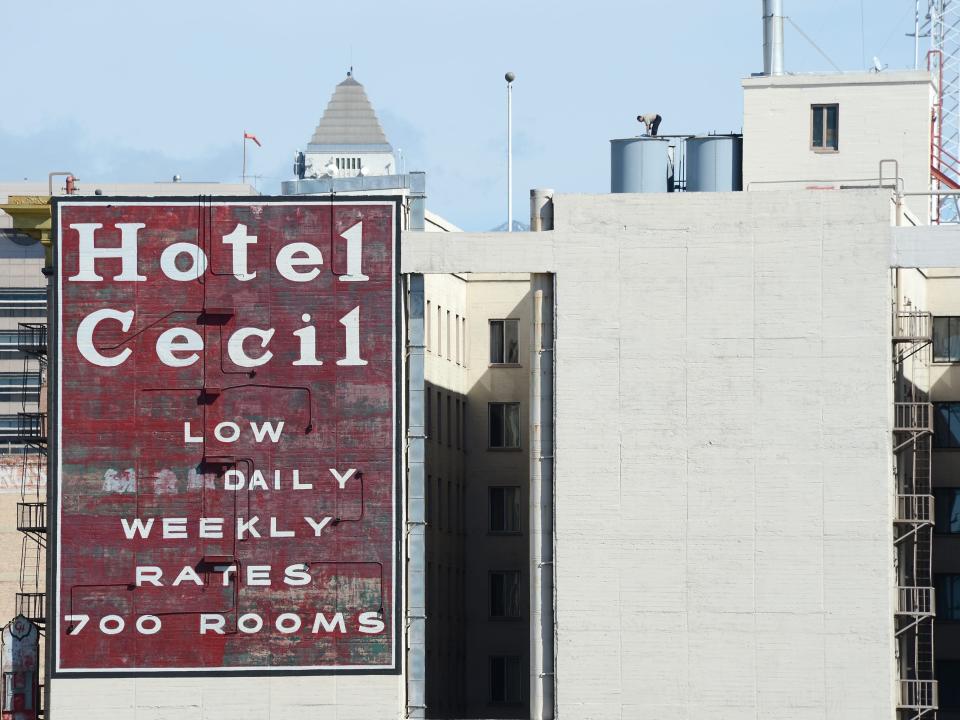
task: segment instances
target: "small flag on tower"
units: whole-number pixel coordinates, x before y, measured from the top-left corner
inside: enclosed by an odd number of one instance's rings
[[[245,131],[244,134],[244,140],[245,140],[249,139],[256,143],[258,147],[262,147],[261,143],[260,142],[256,137],[255,135],[251,134],[250,134]]]

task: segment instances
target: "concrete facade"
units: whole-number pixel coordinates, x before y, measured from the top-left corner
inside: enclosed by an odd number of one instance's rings
[[[455,241],[423,233],[404,233],[402,268],[406,273],[547,272],[556,275],[556,440],[555,485],[557,712],[562,718],[893,718],[897,688],[893,630],[896,580],[892,565],[891,391],[888,193],[853,191],[840,193],[753,193],[660,197],[648,195],[558,196],[554,200],[555,231],[529,234],[462,234]]]
[[[931,74],[925,71],[885,71],[880,73],[808,74],[753,77],[742,80],[744,95],[743,132],[744,136],[743,189],[749,191],[792,188],[876,185],[880,182],[880,160],[897,159],[904,189],[909,192],[926,192],[930,186],[930,134],[934,87]],[[837,152],[824,152],[812,147],[812,105],[837,104],[839,111],[838,133],[839,143]],[[927,202],[921,198],[911,198],[910,207],[919,217],[928,218]],[[894,172],[892,164],[884,167],[884,183],[892,183]]]

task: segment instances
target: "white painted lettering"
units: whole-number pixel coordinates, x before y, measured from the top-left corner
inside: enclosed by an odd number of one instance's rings
[[[257,244],[257,236],[247,235],[247,226],[239,223],[230,234],[223,236],[223,243],[232,246],[232,254],[233,274],[236,279],[242,281],[249,281],[256,277],[257,272],[248,272],[247,265],[247,245]]]
[[[95,231],[103,227],[98,223],[79,223],[68,226],[78,232],[79,239],[78,248],[78,273],[67,280],[77,281],[100,282],[103,278],[96,273],[94,260],[98,259],[117,258],[121,260],[121,273],[112,278],[116,281],[144,281],[148,278],[137,273],[137,258],[138,230],[146,226],[141,223],[118,223],[114,226],[121,231],[121,240],[120,247],[96,247],[95,242]]]
[[[323,260],[321,251],[313,244],[302,242],[294,242],[285,246],[278,251],[276,259],[276,266],[279,272],[284,278],[293,282],[309,282],[318,276],[320,272],[319,268],[315,267],[308,271],[302,272],[295,269],[297,267],[322,265]]]
[[[119,321],[123,332],[127,332],[130,328],[134,315],[134,311],[121,312],[116,310],[107,308],[90,313],[79,323],[76,334],[77,347],[82,356],[92,364],[103,367],[114,367],[123,363],[132,352],[131,348],[126,348],[114,356],[105,356],[98,351],[93,342],[93,335],[97,326],[101,321],[109,319]]]
[[[202,351],[204,347],[202,337],[193,329],[179,327],[166,330],[158,337],[156,344],[156,353],[162,363],[171,367],[187,367],[193,364],[199,359],[199,354],[195,351]],[[176,357],[175,352],[190,352],[191,354],[185,357]]]
[[[263,330],[256,328],[247,327],[239,329],[232,334],[228,342],[228,354],[232,362],[238,366],[251,368],[260,366],[268,362],[274,356],[268,349],[259,358],[252,358],[244,351],[244,341],[250,337],[256,337],[260,339],[261,348],[266,348],[275,332],[274,328]]]

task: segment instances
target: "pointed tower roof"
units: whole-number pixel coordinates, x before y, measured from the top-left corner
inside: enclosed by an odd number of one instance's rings
[[[375,145],[387,150],[391,149],[381,126],[362,85],[353,78],[351,71],[342,82],[338,84],[310,141],[310,145],[336,146],[353,145]]]

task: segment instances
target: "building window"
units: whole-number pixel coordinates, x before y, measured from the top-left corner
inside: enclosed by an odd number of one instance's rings
[[[934,447],[939,449],[952,448],[960,448],[960,402],[945,402],[943,403],[934,403]]]
[[[430,353],[431,349],[431,303],[428,299],[426,302],[426,311],[424,316],[425,324],[424,330],[425,346],[425,350]]]
[[[39,373],[35,372],[26,373],[14,371],[0,372],[0,401],[13,402],[38,403],[41,385]]]
[[[519,321],[515,319],[507,319],[503,320],[490,320],[490,364],[519,364],[518,330]]]
[[[436,396],[437,411],[436,438],[438,444],[442,444],[443,434],[443,423],[442,400],[442,394],[438,389]]]
[[[960,574],[937,574],[935,578],[936,613],[938,621],[947,620],[960,620]]]
[[[520,515],[520,487],[489,487],[489,532],[494,533],[517,533],[521,532]]]
[[[20,351],[19,346],[19,336],[17,330],[0,330],[0,360],[22,360],[29,356],[25,353]]]
[[[495,704],[518,704],[522,702],[521,685],[521,664],[519,656],[511,655],[507,656],[490,656],[490,703]]]
[[[935,502],[935,532],[943,534],[960,534],[960,488],[938,488],[934,490]]]
[[[451,311],[447,309],[446,318],[446,358],[449,362],[451,359]]]
[[[960,661],[952,660],[942,660],[938,658],[936,662],[936,675],[938,682],[938,691],[939,709],[944,710],[955,710],[960,707]]]
[[[933,322],[933,358],[935,362],[960,362],[960,317],[934,317]]]
[[[442,355],[442,307],[437,304],[436,313],[436,353],[440,358]]]
[[[438,531],[443,529],[443,518],[442,514],[443,510],[443,504],[442,493],[443,483],[442,478],[438,477],[436,485],[436,526]]]
[[[461,402],[458,398],[455,402],[456,416],[455,434],[456,440],[456,449],[461,450],[461,422],[462,418],[461,407]]]
[[[433,505],[432,492],[433,482],[432,475],[427,475],[424,493],[424,519],[427,524],[430,524],[431,520],[431,513]]]
[[[447,419],[446,438],[448,447],[452,447],[452,428],[451,426],[454,421],[453,414],[451,410],[452,397],[448,394],[446,398],[446,415]]]
[[[46,317],[46,288],[0,288],[0,317],[20,317],[25,318]]]
[[[467,338],[466,317],[461,318],[461,334],[462,356],[462,364],[465,368],[468,366],[467,355]]]
[[[431,439],[432,433],[432,418],[431,395],[430,384],[425,384],[425,394],[424,392],[425,402],[424,414],[425,418],[425,434],[427,439]]]
[[[812,133],[811,146],[814,151],[825,152],[838,152],[838,125],[839,107],[836,103],[828,105],[812,105]]]
[[[520,448],[520,428],[519,403],[489,403],[488,407],[489,419],[489,437],[488,444],[489,448],[510,449]]]
[[[520,618],[520,573],[517,569],[508,571],[492,571],[489,576],[490,596],[490,618]]]
[[[457,365],[461,364],[461,327],[459,314],[457,314],[454,321],[456,338],[455,349],[455,359]]]

